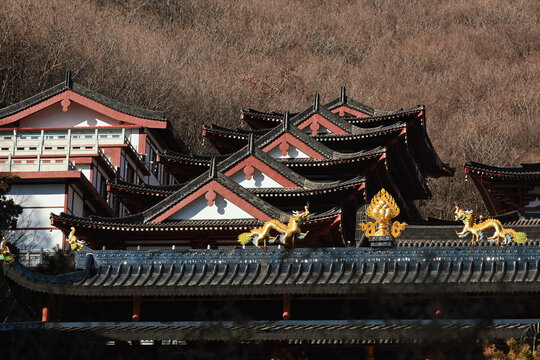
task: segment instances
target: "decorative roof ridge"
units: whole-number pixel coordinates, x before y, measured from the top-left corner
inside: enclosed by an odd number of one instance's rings
[[[24,110],[63,92],[70,90],[80,95],[97,102],[103,105],[128,115],[151,120],[167,121],[164,112],[155,110],[149,110],[130,105],[125,104],[115,100],[95,91],[87,88],[75,82],[71,81],[71,77],[66,75],[66,80],[26,99],[20,101],[16,103],[0,109],[0,119],[4,118]]]
[[[501,167],[490,165],[484,164],[479,162],[471,161],[467,161],[464,165],[465,171],[468,172],[468,170],[477,171],[488,172],[494,175],[516,174],[517,175],[527,174],[534,175],[540,175],[540,163],[522,163],[520,167]]]

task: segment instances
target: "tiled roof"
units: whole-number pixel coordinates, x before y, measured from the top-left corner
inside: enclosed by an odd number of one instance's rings
[[[0,335],[24,331],[26,338],[34,333],[44,336],[48,333],[58,333],[67,336],[76,334],[100,336],[107,339],[120,341],[181,339],[187,341],[281,341],[292,344],[334,345],[416,343],[426,341],[452,342],[467,337],[467,341],[476,340],[504,340],[510,338],[519,338],[530,327],[537,323],[538,319],[497,319],[488,321],[464,319],[450,320],[375,320],[292,320],[239,322],[225,321],[117,322],[28,322],[0,324]]]
[[[472,161],[470,161],[464,164],[465,169],[471,172],[479,175],[492,176],[498,176],[503,178],[508,177],[523,177],[521,176],[529,177],[540,178],[540,163],[531,163],[533,164],[522,163],[521,167],[517,168],[505,167],[500,167],[492,166]]]
[[[66,81],[56,85],[42,92],[22,101],[4,108],[0,110],[0,119],[14,114],[31,107],[39,103],[65,91],[70,90],[76,93],[122,113],[133,116],[146,119],[166,121],[166,118],[163,112],[138,108],[133,106],[127,105],[119,102],[87,88],[77,83],[71,81],[70,77],[66,75]]]
[[[150,231],[167,232],[190,231],[232,229],[242,230],[247,229],[264,224],[264,221],[253,219],[232,219],[216,220],[212,219],[202,220],[166,220],[162,222],[145,222],[143,213],[125,217],[111,218],[92,216],[86,218],[60,213],[59,215],[51,214],[51,219],[56,223],[65,223],[71,226],[75,226],[79,229],[86,228],[100,228],[113,231]],[[335,218],[341,213],[341,209],[333,208],[324,212],[310,214],[310,220],[306,222],[305,226],[309,226],[326,220]],[[281,221],[288,221],[289,215],[277,210],[285,216]],[[269,208],[274,206],[268,204]]]
[[[178,190],[186,184],[160,185],[152,185],[144,183],[142,184],[134,184],[121,180],[117,178],[117,179],[107,181],[107,185],[108,185],[114,188],[122,189],[137,193],[143,193],[149,195],[160,195],[158,194],[168,195]]]
[[[243,296],[288,294],[297,295],[350,295],[374,292],[390,294],[467,293],[527,292],[536,293],[540,292],[540,248],[533,246],[503,247],[476,247],[374,249],[370,248],[301,248],[290,251],[281,249],[268,249],[263,253],[258,249],[195,250],[99,251],[77,253],[77,268],[86,268],[92,275],[71,283],[59,282],[47,277],[30,273],[20,263],[3,264],[5,275],[19,285],[34,291],[56,294],[87,296],[215,296],[232,295]]]

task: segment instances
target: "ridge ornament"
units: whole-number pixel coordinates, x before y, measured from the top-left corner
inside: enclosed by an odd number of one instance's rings
[[[373,247],[383,247],[394,246],[395,242],[395,238],[399,237],[408,223],[396,221],[392,224],[390,229],[390,224],[391,220],[399,215],[400,210],[392,196],[383,188],[373,197],[366,211],[366,215],[375,220],[375,222],[359,223],[361,229],[365,232],[365,236],[369,238],[370,244]]]

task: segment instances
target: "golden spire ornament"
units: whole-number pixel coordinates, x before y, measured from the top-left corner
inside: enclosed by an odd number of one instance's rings
[[[372,199],[366,211],[366,215],[375,220],[375,223],[371,222],[363,223],[363,222],[359,224],[362,229],[365,233],[366,237],[370,238],[370,242],[371,246],[376,247],[393,246],[395,242],[393,240],[401,235],[401,231],[405,229],[406,223],[394,222],[390,229],[390,224],[391,220],[399,215],[400,210],[392,196],[383,188]]]

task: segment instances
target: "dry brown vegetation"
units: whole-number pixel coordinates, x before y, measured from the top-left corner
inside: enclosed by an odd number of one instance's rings
[[[301,110],[310,104],[314,93],[320,93],[324,102],[337,97],[340,86],[345,85],[349,95],[375,108],[390,109],[426,104],[429,135],[441,158],[457,168],[457,176],[452,179],[432,180],[431,186],[434,196],[427,209],[427,215],[449,217],[453,203],[478,205],[479,199],[471,184],[465,182],[461,166],[467,159],[503,166],[540,160],[539,99],[540,2],[533,0],[410,1],[370,0],[363,1],[219,0],[69,0],[3,0],[0,10],[0,107],[14,103],[62,81],[65,70],[71,69],[77,82],[125,103],[166,111],[188,144],[197,152],[211,151],[200,144],[200,125],[213,122],[228,126],[240,126],[239,110],[250,106],[262,110]]]

